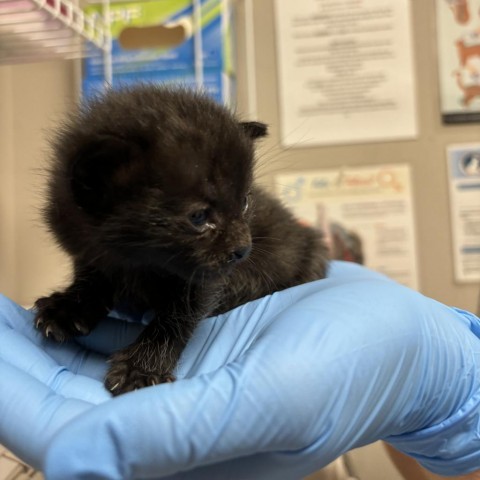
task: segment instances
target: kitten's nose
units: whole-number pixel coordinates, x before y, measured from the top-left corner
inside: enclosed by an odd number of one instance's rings
[[[251,245],[248,245],[237,248],[234,252],[232,252],[230,259],[230,263],[236,263],[247,258],[250,253],[252,248]]]

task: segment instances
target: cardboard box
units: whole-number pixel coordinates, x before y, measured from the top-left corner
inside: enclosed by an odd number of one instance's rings
[[[228,104],[232,103],[235,93],[235,83],[233,49],[233,6],[228,0],[200,0],[198,13],[194,9],[194,2],[190,0],[153,0],[138,2],[111,2],[110,9],[112,44],[112,55],[113,87],[140,82],[178,83],[193,87],[198,86],[199,76],[203,77],[203,87],[217,101]],[[104,53],[89,45],[89,54],[84,62],[82,86],[84,96],[88,97],[104,87]],[[93,5],[87,8],[87,13],[100,14],[102,5]],[[197,33],[197,17],[201,27]],[[202,54],[196,59],[196,51]]]

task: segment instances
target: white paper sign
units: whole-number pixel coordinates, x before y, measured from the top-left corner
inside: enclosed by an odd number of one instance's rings
[[[409,165],[382,165],[369,167],[336,169],[280,175],[276,177],[277,192],[282,201],[293,210],[300,220],[323,229],[325,225],[335,222],[350,230],[360,237],[366,266],[383,273],[401,283],[413,288],[418,288],[415,235],[410,173]]]
[[[276,0],[277,50],[281,116],[282,143],[287,146],[302,146],[411,138],[417,135],[417,125],[415,107],[415,90],[413,70],[410,7],[409,0]]]
[[[460,282],[476,282],[480,280],[480,143],[471,145],[457,145],[449,147],[447,151],[447,157],[450,180],[451,223],[454,252],[454,267],[456,280]]]

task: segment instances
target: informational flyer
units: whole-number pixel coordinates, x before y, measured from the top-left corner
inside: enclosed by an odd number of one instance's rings
[[[446,124],[480,122],[480,0],[436,0],[437,36],[442,118]]]
[[[281,117],[281,139],[284,146],[298,146],[364,142],[411,138],[417,135],[410,0],[297,0],[293,1],[275,0],[276,18],[278,73]]]
[[[454,265],[455,277],[458,282],[476,282],[480,280],[480,144],[451,145],[447,151],[447,155],[450,189],[451,220],[452,236],[454,252]]]
[[[418,288],[417,262],[413,206],[409,165],[403,164],[395,164],[356,168],[347,168],[285,174],[276,177],[277,192],[282,201],[289,206],[299,219],[324,231],[328,231],[332,225],[339,225],[359,239],[365,265],[397,281],[414,289]]]

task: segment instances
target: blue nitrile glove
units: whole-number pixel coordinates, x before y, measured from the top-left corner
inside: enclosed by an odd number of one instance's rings
[[[480,321],[475,316],[445,306],[353,264],[334,263],[328,279],[293,288],[250,303],[221,316],[201,322],[182,357],[175,383],[155,386],[111,399],[101,384],[106,368],[105,357],[88,348],[109,352],[135,337],[142,325],[109,319],[84,340],[85,348],[74,342],[61,345],[42,339],[32,326],[32,315],[5,299],[0,302],[0,441],[26,461],[45,470],[48,480],[157,478],[220,479],[297,479],[323,466],[346,451],[382,438],[418,459],[425,467],[444,475],[465,473],[480,469]]]

